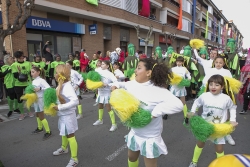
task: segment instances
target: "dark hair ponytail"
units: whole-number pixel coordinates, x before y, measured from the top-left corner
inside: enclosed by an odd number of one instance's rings
[[[44,79],[45,79],[45,71],[41,68],[35,66],[31,68],[37,72],[40,72],[40,77]]]

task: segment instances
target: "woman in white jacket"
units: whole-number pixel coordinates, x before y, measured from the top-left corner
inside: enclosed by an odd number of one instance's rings
[[[138,159],[140,154],[144,157],[145,167],[157,167],[157,158],[162,154],[167,155],[167,148],[161,136],[163,128],[162,115],[168,114],[172,114],[177,113],[182,111],[183,105],[181,101],[170,92],[167,89],[170,78],[169,78],[172,74],[170,69],[164,64],[157,64],[156,60],[145,58],[147,59],[141,59],[135,71],[135,80],[126,82],[117,82],[112,84],[112,90],[119,88],[124,88],[130,93],[141,101],[140,107],[146,110],[150,111],[153,118],[149,124],[142,128],[132,128],[126,138],[128,150],[128,167],[138,167]],[[153,94],[158,96],[152,96]]]

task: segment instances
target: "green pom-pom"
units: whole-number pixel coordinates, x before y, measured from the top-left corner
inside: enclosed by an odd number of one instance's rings
[[[31,84],[30,84],[25,88],[25,92],[24,90],[25,94],[30,94],[35,92],[34,89],[35,87]]]
[[[197,140],[204,142],[209,138],[209,136],[213,134],[214,132],[214,126],[199,116],[194,116],[189,119],[190,125],[190,129]]]
[[[44,106],[45,108],[49,108],[49,107],[52,103],[56,104],[57,100],[56,90],[53,88],[47,88],[44,92],[43,101],[44,99]]]
[[[127,70],[127,77],[130,78],[134,73],[135,69],[134,68],[130,68],[132,69]]]
[[[206,90],[205,91],[205,86],[202,86],[200,89],[199,93],[198,91],[198,97],[203,94]]]
[[[190,87],[191,82],[189,81],[191,80],[186,79],[182,79],[180,83],[179,82],[178,86],[183,87],[183,86],[186,87]]]
[[[88,80],[87,79],[87,73],[81,73],[82,76],[84,81]]]
[[[98,82],[101,81],[101,76],[98,72],[94,71],[91,71],[87,73],[87,79],[88,79],[94,82]]]
[[[151,114],[150,112],[141,108],[139,108],[138,111],[133,114],[129,120],[125,122],[125,125],[128,127],[137,128],[141,128],[147,125],[151,122],[152,119]]]

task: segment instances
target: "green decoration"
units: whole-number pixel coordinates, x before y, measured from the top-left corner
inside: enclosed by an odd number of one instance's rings
[[[126,125],[124,126],[136,128],[141,128],[147,125],[151,122],[152,118],[151,113],[148,111],[141,108],[139,108],[138,111],[133,114],[129,120],[124,123]]]
[[[206,59],[208,59],[208,54],[207,49],[204,45],[204,47],[201,47],[199,51],[200,55],[206,55]]]
[[[157,54],[159,59],[163,58],[162,57],[162,50],[160,46],[157,46],[155,49],[155,54]]]
[[[101,76],[98,72],[94,71],[91,71],[87,73],[87,79],[92,80],[90,81],[96,82],[101,81]]]
[[[206,88],[207,87],[203,86],[199,89],[201,90],[198,92],[198,97],[203,94],[206,90]]]
[[[98,0],[86,0],[87,2],[93,5],[99,6],[98,5]]]
[[[128,56],[134,56],[135,54],[135,47],[131,42],[128,46]]]
[[[230,38],[227,43],[227,47],[231,48],[230,49],[230,53],[234,53],[236,48],[235,41],[233,38]]]
[[[209,123],[205,120],[199,116],[194,116],[189,119],[190,125],[190,129],[193,134],[197,140],[204,142],[206,142],[206,141],[209,137],[209,136],[213,134],[215,130],[214,131],[214,126],[210,123]]]
[[[25,88],[25,92],[24,90],[25,94],[28,94],[35,93],[34,89],[36,88],[31,84],[30,84]]]
[[[135,69],[134,68],[130,68],[132,69],[127,70],[127,77],[130,78],[134,73]]]
[[[184,51],[183,55],[186,56],[191,57],[191,47],[188,45],[184,47]]]
[[[186,79],[182,79],[180,83],[179,82],[178,86],[183,87],[190,87],[191,82],[189,81],[191,80]]]
[[[135,55],[135,47],[131,42],[128,46],[128,57],[125,58],[123,65],[124,75],[127,76],[128,76],[127,73],[127,71],[131,69],[131,68],[134,69],[136,68],[139,62],[139,60]]]
[[[167,57],[170,53],[171,54],[171,56],[174,51],[173,47],[171,46],[169,46],[167,52]]]
[[[49,108],[52,103],[56,104],[57,103],[57,99],[56,90],[53,88],[49,88],[45,89],[43,98],[44,102],[44,108]]]

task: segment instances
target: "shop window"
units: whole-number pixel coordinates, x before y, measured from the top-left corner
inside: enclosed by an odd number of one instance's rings
[[[43,42],[44,44],[48,41],[52,42],[50,43],[52,44],[47,46],[51,49],[50,50],[52,55],[56,54],[55,53],[55,49],[53,48],[55,48],[55,44],[54,37],[53,35],[43,35]]]
[[[111,40],[112,38],[112,28],[110,24],[104,24],[103,32],[104,36],[103,38],[107,40]]]
[[[80,53],[81,49],[81,38],[79,37],[72,37],[73,43],[73,53],[76,53],[74,52],[79,51]]]
[[[57,38],[57,53],[61,55],[61,60],[64,61],[68,60],[68,54],[71,53],[72,53],[71,46],[72,46],[71,43],[71,37],[59,36],[55,37]]]

